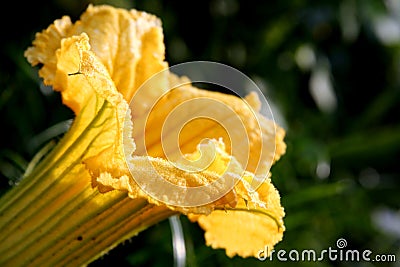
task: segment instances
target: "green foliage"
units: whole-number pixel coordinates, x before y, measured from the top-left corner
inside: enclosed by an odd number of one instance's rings
[[[217,61],[237,68],[257,82],[273,108],[275,117],[286,130],[287,153],[272,167],[272,178],[281,195],[286,214],[285,220],[286,230],[283,241],[277,245],[276,250],[311,249],[318,251],[336,246],[338,238],[346,238],[349,248],[362,250],[369,249],[375,254],[395,254],[400,261],[400,202],[399,193],[400,126],[399,122],[400,106],[400,6],[397,1],[359,0],[324,1],[258,1],[218,0],[192,2],[188,1],[110,1],[110,4],[147,11],[161,18],[164,30],[168,61],[173,65],[184,61],[199,60]],[[86,7],[87,2],[73,1],[50,1],[46,4],[33,1],[24,3],[11,1],[8,12],[13,19],[2,21],[4,31],[1,44],[0,102],[2,133],[0,144],[0,189],[4,191],[18,180],[32,158],[46,142],[58,138],[64,124],[57,124],[73,117],[72,113],[62,105],[59,96],[41,85],[36,69],[31,68],[23,57],[23,51],[30,45],[35,33],[46,27],[55,19],[67,13],[75,20]],[[173,259],[170,224],[166,221],[147,230],[89,266],[172,266]],[[272,266],[292,265],[276,259],[272,262],[253,259],[227,258],[222,250],[214,250],[204,245],[203,231],[182,216],[188,266]],[[374,266],[366,262],[333,262],[326,260],[322,262],[296,262],[296,266]],[[399,266],[392,263],[380,263],[380,266]],[[59,126],[48,131],[54,124]]]

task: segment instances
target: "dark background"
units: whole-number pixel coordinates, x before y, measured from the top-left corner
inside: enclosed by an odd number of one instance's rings
[[[281,194],[286,213],[284,239],[274,249],[313,249],[318,252],[329,247],[336,248],[336,241],[340,238],[347,239],[347,249],[371,250],[374,254],[396,254],[397,263],[325,261],[321,262],[261,262],[255,259],[227,258],[223,250],[214,250],[204,245],[203,231],[184,217],[180,216],[186,244],[188,266],[335,266],[400,266],[400,183],[399,179],[400,141],[400,2],[395,0],[287,1],[249,1],[227,0],[197,1],[135,1],[111,0],[106,3],[121,7],[134,8],[155,14],[162,20],[166,46],[166,57],[170,65],[193,60],[205,60],[221,62],[236,68],[252,78],[264,92],[278,121],[286,130],[287,153],[272,167],[273,181]],[[36,69],[30,67],[23,55],[24,50],[31,44],[35,34],[63,15],[69,15],[75,21],[90,2],[80,1],[54,0],[45,2],[37,1],[10,1],[2,7],[0,58],[0,110],[1,114],[0,163],[0,188],[2,193],[17,182],[30,160],[45,142],[58,138],[65,128],[60,122],[73,118],[73,113],[61,104],[59,95],[42,86]],[[143,232],[90,265],[96,266],[174,266],[170,222],[166,220]]]

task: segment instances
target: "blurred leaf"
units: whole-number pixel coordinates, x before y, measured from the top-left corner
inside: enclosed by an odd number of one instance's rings
[[[344,191],[349,189],[349,183],[345,181],[340,181],[340,182],[325,184],[320,185],[310,186],[300,191],[292,193],[283,197],[282,198],[282,203],[284,207],[288,209],[292,209],[299,206],[306,206],[309,202],[318,201],[322,201],[326,198],[343,193]]]

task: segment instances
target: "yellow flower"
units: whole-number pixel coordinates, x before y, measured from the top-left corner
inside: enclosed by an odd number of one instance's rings
[[[145,12],[90,5],[75,24],[66,16],[56,21],[45,30],[37,34],[32,46],[24,54],[32,65],[42,64],[39,73],[45,83],[61,93],[63,103],[72,109],[76,116],[72,126],[55,148],[15,187],[0,200],[0,266],[75,266],[85,264],[97,258],[118,244],[150,226],[176,213],[185,214],[204,229],[207,244],[215,248],[224,248],[228,256],[257,256],[258,251],[266,246],[271,248],[282,239],[284,230],[283,219],[284,213],[278,192],[271,183],[269,168],[285,151],[284,130],[260,114],[260,102],[256,94],[252,93],[245,98],[195,88],[186,77],[178,77],[169,70],[164,58],[163,34],[159,19]]]

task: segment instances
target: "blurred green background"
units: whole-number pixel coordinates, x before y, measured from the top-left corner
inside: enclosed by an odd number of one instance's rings
[[[94,1],[93,4],[104,3],[127,8],[134,8],[155,14],[162,20],[166,46],[166,57],[170,65],[193,60],[205,60],[221,62],[236,68],[252,78],[263,91],[272,107],[277,120],[286,130],[287,153],[272,167],[273,181],[280,192],[286,213],[284,239],[274,249],[313,249],[318,252],[329,247],[336,248],[336,241],[340,238],[347,239],[347,249],[371,250],[374,254],[396,254],[397,263],[323,261],[319,262],[282,262],[276,259],[262,262],[256,259],[228,258],[222,250],[214,250],[204,245],[203,231],[184,217],[180,217],[185,239],[187,266],[400,266],[400,56],[400,0],[359,0],[323,1],[298,0],[290,1],[242,1],[234,0],[190,1],[135,1],[111,0],[107,2]],[[17,182],[30,160],[43,144],[51,139],[57,140],[65,127],[63,122],[74,117],[72,112],[62,105],[58,94],[43,86],[37,75],[37,69],[31,68],[23,56],[23,52],[31,43],[35,34],[63,15],[69,15],[75,21],[90,2],[81,1],[53,0],[49,1],[9,1],[3,6],[1,47],[0,100],[1,119],[0,160],[0,194]],[[150,228],[91,264],[89,266],[174,266],[170,221],[166,220]]]

